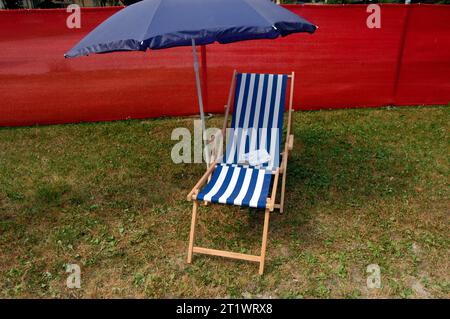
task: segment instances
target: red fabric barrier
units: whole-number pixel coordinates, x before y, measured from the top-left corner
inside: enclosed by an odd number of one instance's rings
[[[222,112],[228,93],[232,70],[259,72],[296,72],[296,89],[294,103],[296,109],[363,107],[390,105],[442,104],[450,102],[450,6],[409,5],[381,5],[381,29],[369,29],[366,25],[367,14],[365,5],[335,6],[303,5],[286,7],[318,25],[319,29],[313,35],[299,34],[276,40],[250,41],[225,45],[214,44],[207,47],[208,112]],[[64,60],[63,54],[93,28],[120,8],[82,8],[81,29],[67,29],[66,18],[70,15],[63,10],[36,10],[0,11],[0,126],[7,126],[77,122],[194,114],[198,112],[191,51],[189,47],[146,52],[116,53]]]
[[[424,104],[446,104],[450,102],[450,6],[443,7],[441,6],[410,6],[409,18],[406,24],[407,31],[404,39],[405,43],[399,70],[398,83],[394,95],[394,104],[399,105]]]

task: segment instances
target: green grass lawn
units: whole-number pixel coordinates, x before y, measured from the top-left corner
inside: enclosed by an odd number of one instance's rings
[[[449,138],[450,108],[444,106],[346,110],[309,112],[296,112],[294,118],[295,146],[289,161],[285,214],[273,213],[271,220],[265,274],[258,277],[256,263],[196,255],[192,265],[185,264],[192,204],[185,197],[206,168],[200,164],[173,164],[170,157],[171,148],[177,142],[170,139],[172,128],[184,126],[192,129],[192,118],[179,118],[0,129],[0,297],[270,297],[293,298],[336,297],[340,298],[373,297],[431,297],[446,298],[450,296],[449,259]],[[200,207],[197,243],[208,247],[259,254],[263,214],[254,210],[212,205]],[[77,263],[81,266],[82,289],[67,289],[65,264]],[[367,289],[366,266],[377,263],[381,268],[381,289]],[[208,126],[221,127],[222,116],[209,119]]]

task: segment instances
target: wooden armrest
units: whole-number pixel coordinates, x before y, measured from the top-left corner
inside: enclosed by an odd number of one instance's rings
[[[285,151],[281,153],[282,157],[282,162],[280,168],[280,173],[283,174],[286,166],[287,165],[286,161],[287,161],[288,152],[293,149],[294,135],[290,134],[287,139],[285,145]]]
[[[288,150],[292,150],[293,148],[294,139],[294,135],[290,134],[292,135],[289,135],[287,143],[288,145]]]
[[[215,163],[211,163],[210,166],[204,174],[190,192],[187,196],[187,200],[190,201],[193,199],[193,195],[197,192],[198,192],[199,188],[206,182],[208,178],[214,171],[216,167],[216,165]]]

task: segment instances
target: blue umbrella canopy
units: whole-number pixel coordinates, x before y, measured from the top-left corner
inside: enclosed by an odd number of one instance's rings
[[[120,51],[145,51],[149,49],[161,49],[179,46],[192,46],[193,50],[197,92],[203,133],[205,133],[205,120],[203,103],[197,58],[195,46],[209,44],[214,42],[225,43],[256,39],[271,39],[299,32],[313,33],[317,27],[304,19],[277,5],[268,0],[144,0],[121,10],[103,22],[78,43],[75,47],[64,55],[68,58],[76,57],[96,53],[104,53]],[[205,157],[209,166],[209,156],[205,149]]]
[[[198,45],[203,45],[215,42],[226,43],[255,39],[271,39],[299,32],[313,33],[317,27],[299,16],[267,0],[144,0],[121,10],[103,22],[83,39],[64,56],[68,57],[74,57],[98,53],[104,53],[118,51],[144,51],[148,49],[161,49],[179,46],[190,46],[194,42]]]

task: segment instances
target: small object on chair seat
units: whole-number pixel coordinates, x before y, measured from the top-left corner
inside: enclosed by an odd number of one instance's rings
[[[202,200],[208,202],[244,206],[265,209],[272,175],[271,172],[264,169],[260,169],[223,164],[219,164],[214,172],[210,181],[197,196],[197,200]]]
[[[259,150],[255,150],[248,153],[242,154],[238,162],[238,164],[246,165],[257,166],[261,165],[270,161],[271,158],[269,153],[268,153],[266,149],[257,149]]]

